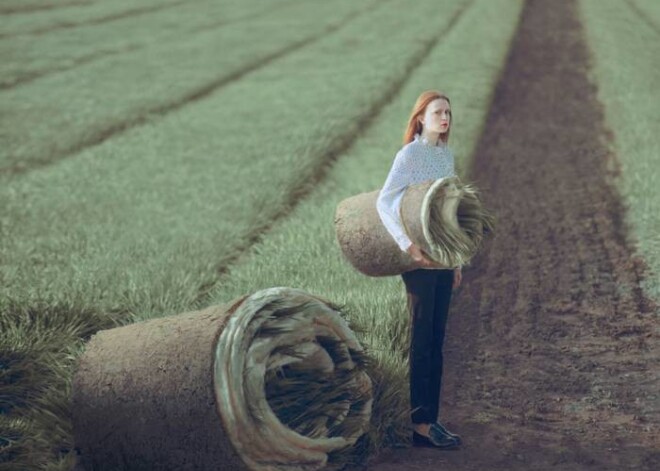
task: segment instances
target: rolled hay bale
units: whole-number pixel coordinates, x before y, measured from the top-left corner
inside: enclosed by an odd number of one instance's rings
[[[368,358],[336,306],[326,299],[293,288],[275,287],[237,298],[226,304],[101,331],[91,338],[77,363],[72,385],[72,417],[75,443],[81,465],[88,470],[296,470],[339,469],[343,459],[355,452],[350,448],[367,431],[372,409],[372,383],[365,370]]]
[[[476,187],[462,183],[456,175],[411,185],[406,188],[400,206],[400,215],[405,231],[412,242],[419,246],[426,256],[439,264],[439,268],[451,268],[468,263],[478,251],[485,237],[493,232],[495,219],[493,215],[482,206]],[[380,190],[363,193],[345,199],[338,204],[335,215],[335,225],[336,237],[345,258],[360,272],[369,276],[394,276],[419,267],[410,255],[400,249],[380,219],[376,205]]]

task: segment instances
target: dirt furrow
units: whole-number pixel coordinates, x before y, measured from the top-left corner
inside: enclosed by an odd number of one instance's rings
[[[551,2],[528,0],[503,73],[500,78],[470,175],[499,220],[497,236],[464,272],[464,281],[450,308],[440,416],[465,440],[462,449],[451,452],[412,448],[385,452],[369,470],[444,469],[458,470],[627,469],[660,469],[659,397],[660,381],[656,370],[660,360],[657,306],[643,295],[639,283],[646,269],[631,247],[624,222],[624,209],[612,179],[616,163],[606,144],[612,133],[606,128],[602,106],[597,100],[596,86],[587,79],[591,61],[575,1]]]

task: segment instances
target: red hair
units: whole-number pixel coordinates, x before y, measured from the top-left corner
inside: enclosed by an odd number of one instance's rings
[[[427,105],[431,102],[439,98],[445,99],[451,105],[449,98],[445,94],[435,90],[428,90],[420,94],[416,101],[409,118],[406,129],[404,133],[403,142],[404,145],[412,141],[413,141],[415,133],[421,134],[423,126],[419,119],[425,112]],[[451,119],[446,133],[439,135],[442,142],[447,143],[449,136],[453,120]],[[450,116],[453,118],[453,116],[450,109]]]

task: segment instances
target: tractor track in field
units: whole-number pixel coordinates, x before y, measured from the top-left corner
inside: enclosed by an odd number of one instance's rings
[[[31,83],[35,80],[55,74],[74,69],[83,65],[114,55],[124,54],[145,48],[149,46],[148,44],[140,44],[138,45],[130,45],[114,50],[107,50],[84,55],[75,59],[68,64],[63,66],[25,73],[10,80],[6,80],[0,81],[0,91],[4,90],[8,90]],[[190,32],[190,37],[207,30],[221,27],[261,17],[271,13],[276,8],[264,8],[259,13],[253,14],[248,14],[229,20],[221,20],[198,28]],[[278,8],[282,6],[300,2],[298,0],[287,1],[277,5]],[[175,40],[180,39],[180,36],[172,36],[169,40]],[[7,36],[0,35],[0,39]]]
[[[596,87],[588,78],[591,60],[575,0],[558,2],[527,0],[475,154],[470,178],[481,190],[485,204],[497,213],[496,236],[464,271],[463,285],[454,293],[448,321],[441,400],[441,419],[465,441],[461,449],[450,451],[411,447],[386,449],[370,460],[369,471],[450,470],[660,470],[660,373],[660,333],[657,326],[658,305],[644,295],[639,284],[648,271],[643,261],[635,254],[624,219],[625,208],[614,183],[620,168],[611,147],[612,133],[606,126]]]
[[[632,0],[626,0],[626,2],[639,18],[652,29],[654,30],[656,34],[660,35],[660,26],[659,26],[649,18],[649,16],[641,10],[637,4]]]
[[[84,6],[89,4],[89,2],[82,0],[71,0],[71,1],[55,4],[19,6],[0,6],[0,14],[8,15],[29,13],[48,10],[57,9],[64,7],[77,6]]]
[[[56,30],[74,28],[84,26],[97,25],[123,19],[129,17],[133,17],[158,11],[177,6],[185,3],[189,0],[178,0],[174,2],[165,4],[139,7],[134,8],[120,12],[86,21],[66,23],[59,23],[55,25],[10,35],[0,35],[0,38],[10,37],[20,35],[30,35],[39,36]],[[66,6],[79,5],[79,3],[72,3]]]
[[[117,50],[100,52],[87,55],[76,58],[67,65],[62,66],[39,71],[35,71],[21,74],[8,80],[2,80],[0,83],[0,91],[13,89],[27,84],[44,77],[74,69],[81,66],[109,56],[128,53],[140,49],[145,46],[129,46]]]
[[[275,5],[271,5],[270,7],[264,7],[257,13],[250,13],[243,16],[235,20],[231,20],[231,22],[242,21],[259,17],[281,8],[290,6],[292,4],[300,4],[306,0],[289,0],[287,1],[281,1]],[[204,31],[222,26],[225,26],[228,22],[224,20],[220,20],[198,28],[194,31],[199,32]]]
[[[374,2],[369,4],[367,8],[357,12],[352,12],[339,22],[325,28],[318,34],[297,41],[278,51],[247,64],[242,68],[229,75],[224,76],[200,86],[192,90],[175,100],[168,103],[161,103],[123,121],[115,123],[104,128],[89,132],[87,138],[61,150],[55,151],[46,157],[39,159],[32,159],[28,162],[19,162],[0,168],[0,176],[7,175],[19,175],[40,168],[52,165],[66,158],[71,157],[88,148],[99,145],[111,138],[148,123],[161,119],[168,114],[179,110],[188,105],[205,98],[222,88],[239,80],[250,73],[267,66],[275,61],[322,39],[347,25],[361,15],[381,6],[389,0],[382,2]]]

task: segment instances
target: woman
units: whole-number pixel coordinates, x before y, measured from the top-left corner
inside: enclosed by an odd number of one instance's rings
[[[399,213],[400,204],[404,191],[408,185],[454,175],[454,158],[447,145],[451,127],[451,111],[449,97],[436,91],[426,91],[419,96],[412,110],[404,137],[404,145],[397,153],[392,167],[378,198],[377,207],[381,220],[400,248],[410,254],[420,267],[402,274],[407,293],[407,303],[411,321],[410,366],[410,390],[414,446],[429,446],[443,449],[454,448],[461,444],[461,437],[448,431],[441,423],[439,417],[439,404],[443,359],[442,350],[448,311],[452,290],[461,284],[461,266],[454,269],[442,269],[425,255],[408,237],[402,224]]]

